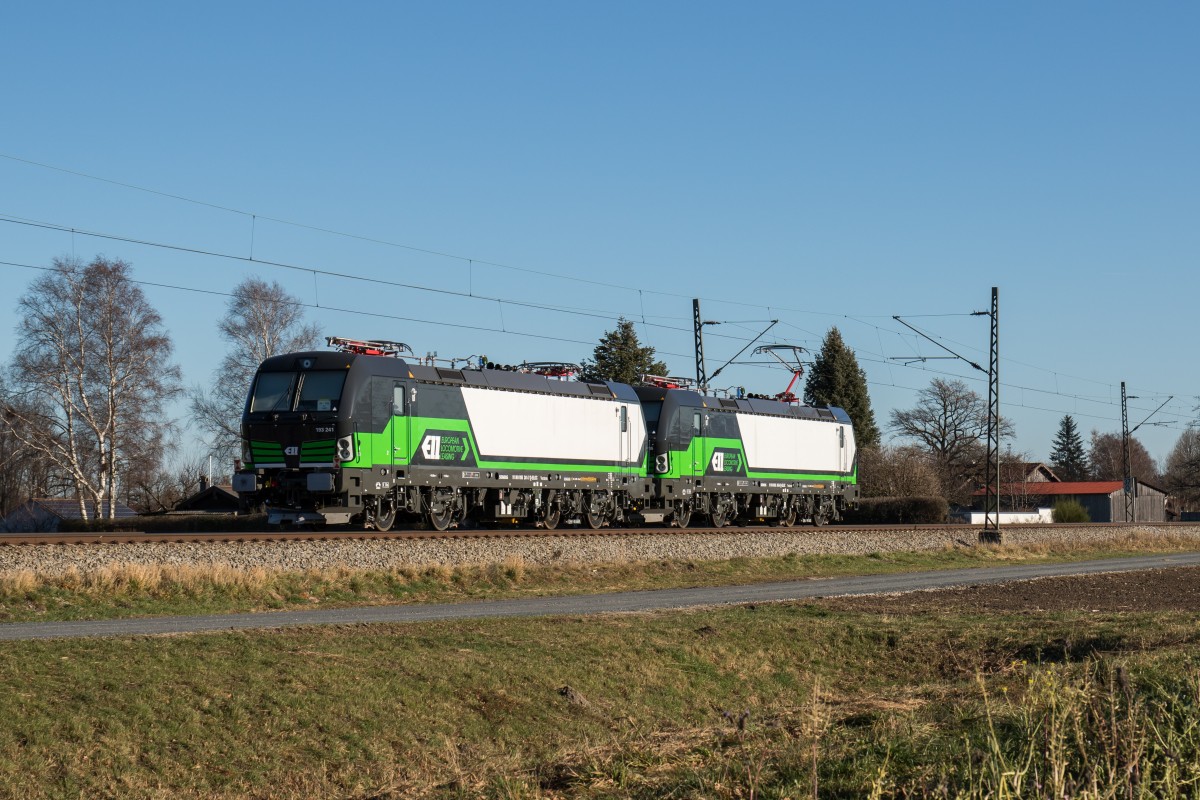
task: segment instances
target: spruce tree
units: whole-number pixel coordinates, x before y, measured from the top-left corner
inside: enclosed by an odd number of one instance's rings
[[[880,444],[880,433],[876,423],[867,388],[865,372],[859,367],[854,352],[846,346],[837,327],[832,327],[826,336],[805,381],[804,400],[807,404],[836,406],[846,410],[853,423],[856,442],[859,447],[872,447]]]
[[[616,329],[606,332],[593,352],[593,359],[584,359],[582,379],[591,381],[610,380],[630,384],[637,384],[643,374],[665,375],[667,370],[665,364],[654,360],[655,348],[641,346],[632,322],[621,317]]]
[[[1061,421],[1058,431],[1053,441],[1053,447],[1050,453],[1051,466],[1059,477],[1065,481],[1082,481],[1089,477],[1088,457],[1080,434],[1073,418],[1066,414]]]

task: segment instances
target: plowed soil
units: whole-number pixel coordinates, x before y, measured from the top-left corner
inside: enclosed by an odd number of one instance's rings
[[[1130,612],[1200,611],[1200,567],[1182,568],[1041,579],[1000,584],[900,594],[829,598],[819,602],[837,609],[890,614],[1013,612],[1027,611],[1063,612],[1067,611]]]

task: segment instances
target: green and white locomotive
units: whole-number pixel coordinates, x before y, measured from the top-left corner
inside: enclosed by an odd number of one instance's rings
[[[659,522],[685,527],[699,515],[718,527],[728,523],[791,525],[802,519],[818,524],[834,520],[857,498],[855,445],[850,419],[840,408],[814,408],[775,400],[717,398],[673,386],[660,378],[645,386],[559,379],[552,369],[453,369],[419,364],[401,357],[407,346],[398,343],[329,338],[337,350],[288,354],[269,358],[260,366],[248,396],[242,424],[244,467],[234,476],[234,488],[249,503],[266,507],[271,523],[353,522],[388,531],[399,518],[422,518],[439,531],[471,519],[476,524],[529,522],[551,530],[562,524],[602,525]]]

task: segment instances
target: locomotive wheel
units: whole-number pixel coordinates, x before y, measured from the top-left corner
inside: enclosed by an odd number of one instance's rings
[[[736,503],[731,495],[718,495],[712,501],[712,509],[709,515],[712,526],[717,528],[724,527],[732,517],[736,510]]]
[[[547,505],[544,514],[542,522],[544,528],[548,530],[553,530],[557,528],[561,520],[562,514],[560,505],[556,501]]]
[[[445,506],[440,513],[431,508],[428,513],[428,521],[432,528],[438,531],[446,531],[450,526],[453,520],[453,510]]]
[[[587,494],[584,499],[583,506],[583,521],[591,530],[599,529],[605,523],[605,508],[602,500],[596,493],[592,492]]]
[[[791,527],[795,525],[798,515],[797,509],[793,506],[789,506],[778,519],[778,525],[782,527]]]
[[[431,527],[439,532],[449,529],[452,523],[456,521],[454,496],[442,496],[432,491],[426,499],[427,509],[427,518]]]
[[[384,532],[391,530],[396,520],[397,514],[395,499],[390,495],[378,498],[373,524],[375,529],[379,531]]]
[[[691,508],[681,501],[677,505],[673,517],[675,526],[679,528],[687,528],[691,519]]]

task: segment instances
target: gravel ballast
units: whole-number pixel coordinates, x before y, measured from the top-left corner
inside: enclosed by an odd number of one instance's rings
[[[739,557],[775,557],[791,554],[864,554],[893,551],[924,551],[977,546],[978,529],[962,527],[867,530],[832,527],[684,533],[673,532],[595,536],[542,536],[432,540],[375,540],[77,545],[44,546],[36,545],[0,547],[0,572],[29,570],[44,575],[57,575],[72,569],[88,572],[124,564],[152,564],[166,566],[203,566],[226,565],[234,568],[296,571],[342,567],[372,571],[436,565],[492,564],[515,560],[531,565],[562,563],[610,563],[726,560]],[[1134,536],[1200,540],[1200,525],[1140,525],[1121,526],[1055,525],[1007,527],[1002,530],[1005,545],[1061,544],[1072,545],[1101,544]]]

